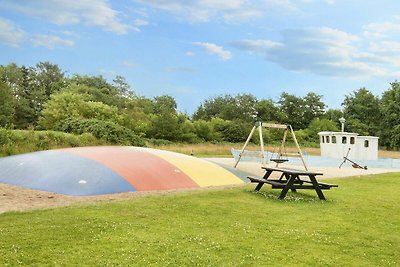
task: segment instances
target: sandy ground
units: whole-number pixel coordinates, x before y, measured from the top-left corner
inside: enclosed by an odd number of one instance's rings
[[[158,192],[143,192],[123,193],[106,195],[90,196],[82,196],[78,197],[61,195],[49,192],[28,189],[24,188],[0,183],[0,213],[8,211],[23,211],[42,208],[48,208],[75,205],[80,205],[84,203],[94,203],[100,201],[115,201],[136,198],[156,194],[168,194],[183,190],[173,190]],[[379,168],[365,170],[361,169],[356,169],[349,167],[343,167],[340,169],[337,167],[313,167],[308,170],[325,173],[319,179],[347,177],[352,176],[358,176],[390,172],[400,172],[400,169],[377,169]],[[240,162],[237,169],[259,176],[263,176],[263,171],[260,163],[252,162]],[[229,166],[234,166],[234,160],[230,158],[212,158],[211,161]],[[299,168],[299,166],[291,166],[286,164],[282,166],[289,168]]]

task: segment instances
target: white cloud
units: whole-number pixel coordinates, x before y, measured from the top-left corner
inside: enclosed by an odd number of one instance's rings
[[[322,2],[326,4],[331,5],[335,4],[336,1],[334,0],[301,0],[301,2],[308,4],[312,4],[318,2]]]
[[[376,23],[372,23],[368,24],[363,27],[363,35],[366,39],[368,41],[368,45],[366,53],[368,59],[390,66],[394,66],[398,68],[400,65],[400,43],[398,37],[400,33],[400,26],[398,22],[386,21],[387,22]]]
[[[111,8],[106,0],[82,0],[78,1],[64,0],[46,0],[24,1],[5,0],[0,3],[0,8],[5,9],[24,14],[41,18],[55,24],[62,25],[77,24],[82,23],[91,26],[99,27],[107,31],[119,34],[125,34],[133,27],[120,21],[119,17],[119,12]]]
[[[229,12],[225,12],[227,13],[223,15],[223,17],[226,22],[233,23],[239,23],[251,20],[262,17],[263,15],[263,11],[259,9],[254,9],[248,8],[250,9],[244,9],[236,10]]]
[[[162,0],[133,0],[135,2],[161,10],[176,14],[180,17],[193,22],[208,22],[211,18],[215,17],[219,18],[220,17],[230,22],[234,21],[234,16],[236,15],[238,20],[243,20],[251,18],[254,16],[259,16],[260,14],[259,8],[252,7],[247,0],[232,0],[228,1],[224,0],[197,0],[193,1],[179,0],[172,0],[168,1]]]
[[[245,50],[251,53],[258,54],[260,53],[263,54],[269,49],[283,45],[280,43],[269,40],[242,40],[233,43],[234,46],[240,49]]]
[[[254,53],[263,54],[266,60],[277,64],[286,69],[297,71],[304,71],[326,76],[347,77],[356,78],[387,75],[388,69],[382,65],[383,61],[370,51],[363,51],[359,44],[361,41],[359,37],[331,28],[322,27],[318,28],[296,29],[288,30],[282,32],[282,38],[279,42],[270,40],[245,40],[234,43],[234,46],[240,49]],[[390,44],[393,49],[397,49],[398,45]]]
[[[270,9],[280,10],[286,12],[290,12],[290,13],[299,11],[299,9],[292,1],[288,0],[265,0],[266,6]]]
[[[147,20],[141,19],[135,19],[134,23],[132,24],[134,25],[133,29],[138,32],[142,31],[140,29],[140,27],[141,27],[149,25],[149,22]]]
[[[189,57],[194,56],[194,53],[192,51],[188,51],[184,54]]]
[[[223,60],[228,60],[232,58],[232,55],[230,51],[226,50],[222,47],[212,43],[204,42],[195,42],[194,44],[205,48],[210,54],[214,54],[216,55]]]
[[[192,73],[196,72],[196,69],[195,69],[191,67],[166,67],[165,70],[166,72],[181,73]]]
[[[14,47],[18,47],[24,40],[27,34],[16,25],[12,22],[3,18],[0,17],[0,43],[6,44],[6,45]]]
[[[37,47],[41,46],[46,47],[49,49],[53,49],[57,46],[73,46],[74,44],[75,43],[71,40],[63,39],[58,36],[38,34],[39,35],[34,35],[31,39],[32,42],[35,47]]]
[[[363,27],[364,30],[363,35],[368,38],[381,38],[388,37],[391,35],[400,33],[400,24],[398,23],[388,22],[385,22],[381,23],[372,23],[368,24]]]

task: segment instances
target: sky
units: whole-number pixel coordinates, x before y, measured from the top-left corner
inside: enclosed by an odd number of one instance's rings
[[[110,81],[117,75],[124,76],[137,95],[151,98],[166,94],[176,98],[179,111],[191,114],[206,100],[221,95],[251,94],[260,99],[270,99],[277,101],[283,91],[301,97],[312,91],[320,95],[329,108],[340,108],[345,96],[364,86],[378,97],[400,76],[400,0],[225,0],[96,0],[0,0],[0,65],[15,63],[19,65],[33,66],[39,62],[48,61],[59,66],[68,75],[101,75]]]

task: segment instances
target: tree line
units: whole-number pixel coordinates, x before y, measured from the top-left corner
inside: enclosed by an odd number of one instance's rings
[[[374,135],[380,137],[380,145],[389,149],[400,148],[400,84],[396,81],[390,84],[389,88],[380,96],[375,96],[367,88],[360,88],[345,96],[342,105],[342,109],[327,109],[321,95],[310,92],[303,96],[297,96],[284,91],[276,102],[271,99],[258,99],[251,94],[225,95],[215,96],[203,101],[192,115],[178,112],[176,100],[167,94],[150,98],[136,95],[123,76],[116,76],[111,83],[103,77],[75,74],[69,77],[55,64],[48,62],[40,62],[34,66],[29,67],[12,64],[0,65],[0,127],[14,129],[50,130],[76,134],[88,133],[112,143],[143,145],[145,140],[152,142],[185,142],[189,143],[210,142],[244,142],[255,121],[273,122],[291,124],[295,130],[300,141],[309,145],[318,145],[318,131],[338,131],[340,127],[338,118],[346,117],[346,131],[356,132],[362,135]],[[276,143],[281,137],[272,131],[265,139]]]

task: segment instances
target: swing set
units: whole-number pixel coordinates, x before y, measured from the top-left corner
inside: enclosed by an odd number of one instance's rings
[[[285,143],[289,130],[291,134],[294,141],[305,170],[308,171],[303,155],[292,127],[293,126],[289,125],[270,123],[256,122],[251,131],[242,149],[239,154],[234,166],[236,168],[242,156],[246,155],[245,149],[250,141],[253,135],[257,128],[259,133],[261,154],[262,158],[262,164],[265,165],[265,159],[264,157],[265,153],[264,148],[263,131],[262,133],[263,128],[281,129],[283,130],[283,138],[280,147],[275,155],[275,147],[273,150],[271,156],[269,160],[276,163],[276,168],[280,164],[288,161],[287,152],[286,154]]]

